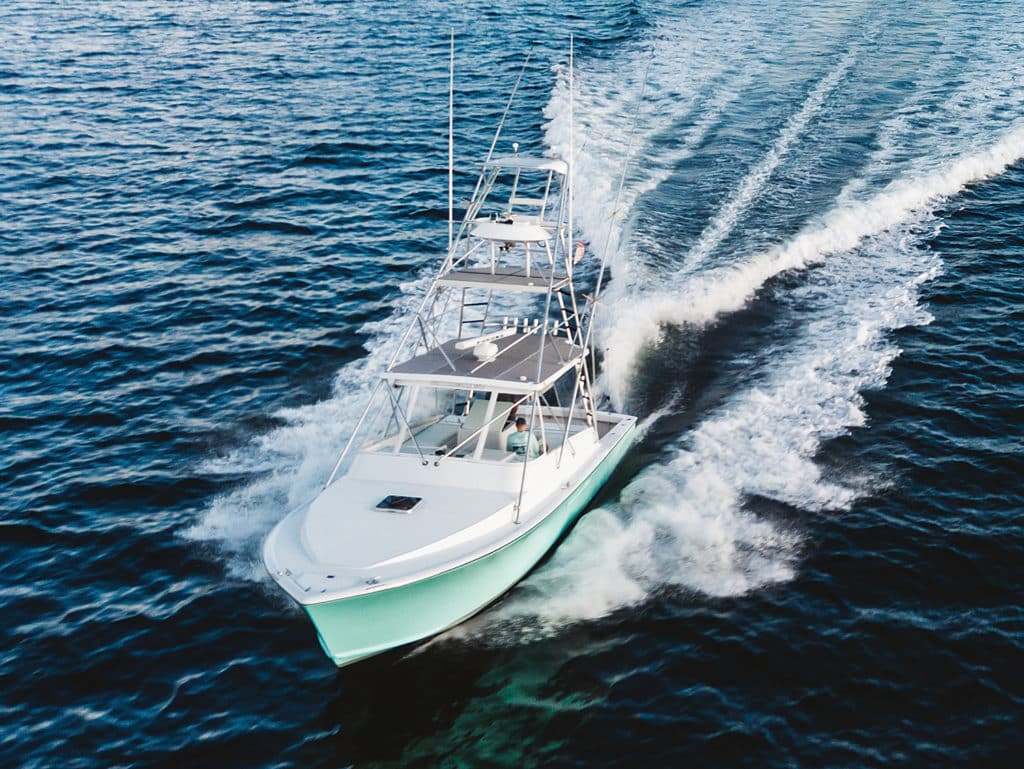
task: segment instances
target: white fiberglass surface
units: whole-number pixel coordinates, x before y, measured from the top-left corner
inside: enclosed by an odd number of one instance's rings
[[[482,239],[506,242],[540,242],[552,239],[552,234],[539,225],[521,222],[486,221],[474,226],[472,235]]]
[[[536,158],[521,156],[503,156],[493,158],[487,165],[491,167],[498,167],[506,169],[514,169],[549,170],[564,176],[568,171],[568,167],[565,162],[556,158]]]
[[[514,501],[511,492],[417,484],[400,481],[395,482],[358,480],[346,477],[333,484],[310,507],[303,526],[303,539],[314,560],[324,564],[335,564],[351,568],[370,568],[437,554],[447,549],[456,548],[511,522],[508,515],[497,515]],[[408,513],[385,512],[376,507],[388,494],[417,497],[423,501]]]

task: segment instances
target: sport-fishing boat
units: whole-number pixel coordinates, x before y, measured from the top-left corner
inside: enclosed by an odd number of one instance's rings
[[[325,653],[339,666],[436,635],[484,609],[522,579],[573,524],[628,451],[637,430],[634,416],[597,411],[592,393],[593,357],[591,333],[603,269],[590,296],[578,295],[574,272],[586,246],[573,238],[573,171],[566,158],[521,156],[515,143],[510,154],[494,155],[505,122],[502,118],[456,233],[454,226],[451,125],[449,129],[449,247],[442,265],[380,379],[322,491],[311,503],[288,514],[267,537],[262,554],[270,575],[310,615]]]

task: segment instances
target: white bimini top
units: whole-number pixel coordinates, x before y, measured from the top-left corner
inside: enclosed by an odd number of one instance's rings
[[[502,242],[543,242],[551,239],[552,234],[537,224],[521,222],[504,222],[488,220],[475,225],[472,231],[473,236],[481,239]]]
[[[552,171],[563,176],[568,174],[568,165],[565,161],[555,158],[539,158],[514,155],[494,157],[484,164],[484,168],[501,168],[531,170]]]

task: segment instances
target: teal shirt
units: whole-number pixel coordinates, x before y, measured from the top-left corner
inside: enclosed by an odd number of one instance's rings
[[[528,451],[530,460],[539,456],[539,448],[537,439],[528,431],[515,431],[507,438],[507,451],[516,453],[521,456]]]

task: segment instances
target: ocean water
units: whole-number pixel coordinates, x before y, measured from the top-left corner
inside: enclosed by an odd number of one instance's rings
[[[0,5],[0,675],[0,766],[9,767],[878,767],[1018,767],[1024,754],[1024,354],[1024,13],[1018,0],[586,2],[109,2],[53,4],[11,0]],[[338,671],[323,657],[307,619],[264,576],[257,551],[271,525],[321,484],[445,247],[447,34],[456,30],[456,197],[466,197],[520,66],[531,54],[506,136],[529,151],[568,153],[567,39],[576,34],[576,140],[581,234],[611,266],[598,327],[603,398],[643,419],[645,438],[558,549],[499,603],[438,639]]]

